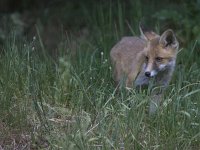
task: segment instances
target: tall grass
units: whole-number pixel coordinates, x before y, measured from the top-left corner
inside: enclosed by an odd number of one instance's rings
[[[37,38],[29,43],[27,42],[18,42],[13,35],[1,55],[0,64],[1,73],[0,76],[0,88],[1,93],[0,98],[1,114],[0,123],[4,123],[9,128],[7,132],[1,130],[2,139],[6,137],[6,133],[15,129],[20,130],[19,133],[30,135],[30,145],[33,147],[56,149],[186,149],[196,149],[200,148],[200,126],[199,111],[200,105],[199,101],[200,91],[199,59],[196,57],[198,46],[194,43],[183,49],[178,55],[177,65],[172,82],[166,92],[163,104],[158,112],[154,116],[150,116],[147,111],[149,104],[149,96],[143,91],[138,92],[133,89],[126,91],[117,91],[112,78],[112,67],[109,60],[109,52],[114,43],[122,36],[128,34],[134,34],[138,32],[137,26],[138,22],[128,24],[124,19],[126,16],[126,10],[121,3],[117,3],[117,12],[111,4],[108,9],[104,5],[98,6],[96,10],[93,10],[93,18],[87,17],[92,32],[89,39],[80,40],[75,40],[76,47],[67,46],[64,51],[75,51],[76,55],[71,55],[61,56],[56,63],[47,55],[44,48],[35,47],[34,43],[43,42]],[[130,13],[139,12],[132,19],[138,20],[141,15],[141,6],[138,1],[137,9]],[[85,16],[88,16],[89,11],[84,7]],[[65,43],[70,46],[70,39]],[[59,51],[63,51],[62,46]]]

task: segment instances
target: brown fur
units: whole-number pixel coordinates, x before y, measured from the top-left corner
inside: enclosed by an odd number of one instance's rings
[[[112,63],[113,61],[114,69],[114,78],[116,82],[119,82],[122,77],[125,76],[127,77],[128,75],[128,79],[127,84],[130,85],[130,82],[135,79],[138,74],[140,70],[140,68],[144,60],[143,50],[145,46],[145,40],[142,39],[137,37],[123,37],[122,40],[113,47],[110,54],[111,58]],[[136,61],[133,60],[137,59],[136,60]]]
[[[112,62],[114,66],[114,71],[113,75],[115,80],[117,84],[120,84],[122,79],[125,78],[125,87],[132,87],[133,83],[138,86],[148,85],[152,77],[153,77],[156,85],[166,87],[170,81],[175,65],[177,50],[179,45],[174,34],[172,30],[167,30],[160,36],[153,32],[149,32],[143,33],[140,27],[141,37],[123,37],[111,50],[110,54]],[[149,109],[150,113],[154,113],[157,109],[160,104],[162,96],[162,93],[154,91],[152,93],[150,105]]]
[[[168,43],[171,42],[167,38],[174,35],[172,30],[168,30],[162,34],[162,36],[160,36],[153,32],[147,32],[145,33],[141,32],[141,38],[139,37],[123,37],[111,50],[110,54],[112,63],[113,63],[114,67],[114,73],[113,75],[116,82],[119,83],[122,78],[125,78],[126,83],[125,81],[127,87],[131,87],[133,82],[141,71],[142,66],[145,62],[145,57],[148,56],[149,58],[148,66],[146,67],[152,68],[156,65],[165,64],[167,64],[170,59],[176,59],[177,47],[176,43]],[[155,62],[156,57],[162,57],[162,61],[160,62]],[[172,39],[175,40],[177,39]]]

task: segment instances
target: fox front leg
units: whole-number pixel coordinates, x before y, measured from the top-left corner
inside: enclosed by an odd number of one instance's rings
[[[136,78],[138,73],[136,72],[130,72],[127,77],[126,82],[126,87],[130,88],[133,87],[133,82]]]
[[[155,112],[159,109],[162,99],[162,94],[157,94],[159,95],[152,95],[150,101],[149,109],[149,113],[150,115],[155,114]]]
[[[139,73],[141,72],[142,66],[144,63],[144,55],[142,51],[141,53],[139,53],[137,57],[137,61],[136,62],[138,63],[132,63],[131,70],[128,75],[127,77],[126,84],[127,87],[132,87],[133,85],[133,83],[136,79]]]

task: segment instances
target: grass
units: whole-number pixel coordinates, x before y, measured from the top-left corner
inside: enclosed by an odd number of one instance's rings
[[[134,90],[117,92],[112,77],[112,67],[109,60],[109,52],[114,43],[123,35],[138,33],[137,22],[127,24],[124,20],[126,17],[124,10],[123,5],[118,4],[118,10],[114,11],[110,4],[110,9],[105,9],[103,5],[98,7],[94,13],[94,18],[87,18],[91,27],[90,38],[80,40],[75,37],[66,37],[66,43],[67,47],[60,47],[59,49],[62,53],[56,62],[47,54],[41,40],[38,36],[30,42],[17,40],[13,34],[8,40],[0,59],[0,68],[1,72],[0,77],[0,115],[0,148],[9,149],[32,149],[36,148],[41,149],[179,149],[184,150],[200,148],[200,118],[199,120],[200,75],[199,62],[197,50],[199,45],[192,42],[178,54],[177,66],[171,83],[167,91],[161,108],[155,116],[151,116],[147,113],[149,102],[149,96],[143,91],[139,92]],[[138,19],[142,13],[139,9],[137,19]],[[89,13],[88,9],[84,7],[85,14]],[[73,46],[74,41],[76,46]]]

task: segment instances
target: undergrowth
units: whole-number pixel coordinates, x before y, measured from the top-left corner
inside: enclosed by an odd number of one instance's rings
[[[109,56],[109,51],[121,36],[128,34],[133,35],[138,33],[137,22],[128,23],[124,20],[125,16],[123,5],[118,4],[118,10],[114,11],[111,4],[109,9],[105,9],[103,6],[97,8],[92,19],[88,17],[90,25],[94,23],[91,29],[90,38],[80,40],[73,37],[66,41],[66,47],[58,47],[62,53],[56,61],[51,58],[43,46],[39,35],[33,38],[33,41],[29,42],[16,39],[14,34],[8,39],[0,60],[0,68],[1,72],[0,77],[0,114],[0,142],[0,148],[8,149],[15,146],[13,143],[20,143],[17,148],[66,149],[186,149],[196,149],[200,148],[200,126],[199,111],[200,83],[198,51],[199,45],[193,42],[179,52],[176,69],[171,83],[165,95],[162,106],[154,116],[148,115],[149,97],[144,91],[137,92],[134,89],[118,91],[115,86],[112,76],[112,67]],[[20,137],[18,141],[9,140],[17,134]],[[142,13],[137,13],[136,19],[140,17]],[[86,17],[87,15],[87,9],[83,7]],[[138,1],[138,7],[141,7]],[[71,46],[75,43],[76,46]]]

